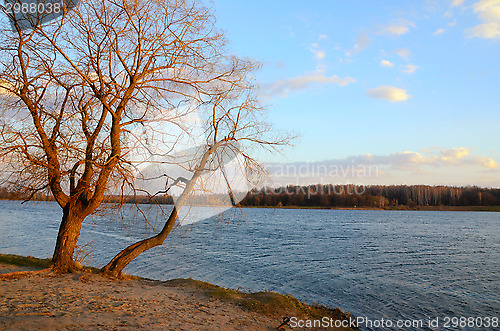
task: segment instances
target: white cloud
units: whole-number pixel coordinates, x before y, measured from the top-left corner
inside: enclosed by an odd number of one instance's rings
[[[474,27],[466,30],[466,34],[467,38],[477,38],[492,39],[500,37],[500,23],[496,22],[491,22],[489,23],[481,24]]]
[[[376,158],[376,162],[389,164],[395,167],[403,168],[412,165],[423,165],[439,167],[444,166],[476,166],[487,169],[497,169],[499,166],[492,158],[475,155],[470,155],[472,150],[464,147],[445,149],[437,147],[424,150],[422,153],[407,151],[393,153],[388,156],[384,156]]]
[[[357,37],[356,42],[356,43],[352,49],[346,51],[346,55],[349,56],[353,56],[353,55],[362,51],[371,43],[371,39],[366,34],[362,34]]]
[[[451,7],[462,6],[464,2],[464,0],[454,0],[451,5]]]
[[[415,72],[419,67],[415,65],[411,64],[406,65],[402,66],[403,69],[402,70],[404,73],[411,74]]]
[[[319,41],[328,39],[328,36],[326,34],[322,34],[320,35],[319,35],[318,39]]]
[[[479,13],[479,14],[482,19],[497,18],[499,17],[500,13],[500,8],[498,8],[500,5],[500,1],[498,0],[480,0],[473,4],[474,13]]]
[[[394,52],[399,56],[405,60],[408,60],[411,54],[411,50],[410,52],[409,48],[403,48],[399,49],[396,49]]]
[[[344,86],[349,84],[355,82],[355,78],[348,77],[342,78],[336,75],[327,76],[321,71],[317,71],[312,73],[305,75],[287,79],[284,79],[271,84],[267,85],[265,89],[265,95],[270,96],[276,95],[285,96],[291,91],[296,91],[305,89],[309,88],[313,84],[320,84],[324,85],[335,84],[339,86]]]
[[[443,34],[445,31],[443,28],[440,28],[434,32],[433,35],[435,36]]]
[[[391,102],[395,102],[404,101],[410,98],[411,96],[407,94],[406,90],[400,88],[389,86],[382,86],[366,90],[365,95],[369,97],[387,100]]]
[[[316,50],[312,49],[311,51],[315,56],[317,60],[321,60],[321,59],[325,58],[326,54],[323,50]]]
[[[319,45],[317,43],[313,43],[312,45],[311,43],[311,47],[310,51],[315,55],[316,60],[322,60],[326,55],[325,51],[321,49]]]
[[[397,22],[381,27],[377,33],[378,34],[383,35],[387,35],[398,36],[403,35],[409,32],[410,28],[411,27],[415,28],[415,24],[412,22],[402,19]]]
[[[444,13],[444,17],[450,18],[453,17],[453,13],[452,12],[454,7],[459,7],[463,6],[464,2],[464,0],[453,0],[453,1],[450,5],[448,10]]]
[[[467,38],[483,38],[487,39],[500,38],[500,0],[481,0],[476,2],[473,6],[474,13],[477,14],[482,23],[466,30],[465,34]]]
[[[411,156],[409,159],[410,163],[434,166],[443,166],[447,165],[462,166],[475,166],[487,169],[495,169],[500,167],[492,158],[470,154],[473,149],[463,147],[447,149],[437,147],[433,147],[428,149],[423,150],[422,153],[412,152],[401,152]]]
[[[394,65],[393,63],[387,60],[382,60],[380,63],[381,66],[384,67],[393,67]]]

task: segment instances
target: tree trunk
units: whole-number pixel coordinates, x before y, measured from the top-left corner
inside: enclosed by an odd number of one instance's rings
[[[170,215],[161,232],[154,236],[143,240],[129,246],[123,250],[118,254],[105,266],[100,270],[106,275],[113,277],[121,277],[123,269],[134,259],[145,251],[156,246],[162,245],[168,235],[171,231],[178,217],[178,208],[174,207]]]
[[[171,231],[178,217],[179,211],[193,190],[196,182],[201,175],[211,155],[222,143],[218,143],[205,152],[197,168],[178,199],[172,211],[161,232],[154,236],[143,240],[129,246],[123,250],[117,255],[105,266],[100,270],[106,275],[114,277],[120,277],[124,268],[134,259],[146,250],[156,246],[162,245],[164,241]]]
[[[72,257],[79,237],[82,223],[85,218],[79,210],[78,206],[70,202],[63,208],[63,216],[58,235],[52,261],[53,261],[55,271],[61,273],[66,273],[75,271],[79,269]]]

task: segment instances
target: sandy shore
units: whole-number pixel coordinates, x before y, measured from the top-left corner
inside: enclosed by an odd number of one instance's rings
[[[56,275],[51,272],[44,273],[18,279],[0,280],[0,330],[7,330],[275,330],[281,323],[282,315],[271,316],[250,310],[237,304],[208,296],[205,291],[187,281],[178,281],[164,282],[140,279],[136,280],[114,280],[95,274],[87,273],[63,275]],[[0,263],[0,273],[31,269],[29,267],[19,267]]]

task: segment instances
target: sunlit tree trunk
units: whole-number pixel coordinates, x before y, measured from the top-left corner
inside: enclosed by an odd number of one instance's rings
[[[78,269],[78,268],[73,259],[75,249],[80,233],[82,223],[85,218],[80,209],[79,206],[69,201],[63,209],[63,218],[60,226],[53,257],[54,270],[61,273],[72,272]]]

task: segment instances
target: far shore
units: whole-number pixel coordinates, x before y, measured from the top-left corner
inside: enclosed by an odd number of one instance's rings
[[[272,292],[249,293],[225,288],[192,279],[178,279],[167,281],[157,281],[128,275],[122,280],[111,279],[98,274],[96,268],[85,268],[79,273],[59,275],[52,272],[50,268],[50,260],[6,254],[0,254],[0,330],[93,330],[236,330],[276,330],[282,323],[284,317],[296,317],[300,319],[318,320],[327,317],[334,320],[347,319],[351,316],[337,309],[307,305],[288,295],[282,295]],[[15,272],[30,272],[21,276]],[[309,328],[306,330],[319,330],[319,328]],[[287,325],[284,330],[292,330]]]
[[[283,209],[310,209],[333,210],[366,210],[389,211],[462,211],[493,212],[500,212],[500,206],[419,206],[411,208],[411,207],[404,205],[389,207],[384,208],[370,207],[330,207],[308,206],[237,206],[243,208],[260,208]]]
[[[236,208],[254,208],[287,209],[310,209],[333,210],[368,210],[389,211],[393,210],[398,211],[455,211],[478,212],[500,212],[500,206],[424,206],[420,206],[420,205],[412,207],[406,205],[388,206],[383,208],[377,207],[368,207],[364,206],[360,207],[334,207],[312,206],[297,206],[293,205],[281,206],[258,206],[242,205],[238,204]],[[0,199],[6,201],[25,201],[21,199]],[[31,201],[55,201],[50,199],[39,199]],[[210,207],[211,205],[200,205],[200,207]],[[125,202],[125,204],[135,204],[132,202]]]

